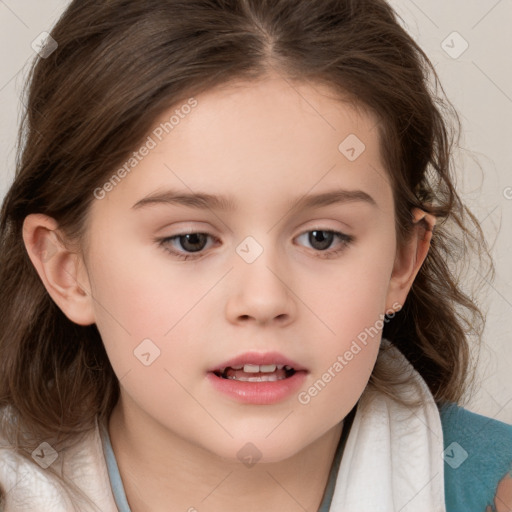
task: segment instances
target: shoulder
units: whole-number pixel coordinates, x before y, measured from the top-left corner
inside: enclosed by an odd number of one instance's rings
[[[68,449],[61,448],[60,452],[55,451],[49,443],[42,440],[39,444],[35,443],[32,451],[15,447],[13,441],[10,437],[10,426],[16,421],[14,416],[4,407],[0,412],[0,511],[7,512],[22,510],[28,512],[37,512],[49,510],[56,512],[67,512],[75,509],[71,496],[65,483],[61,476],[63,472],[63,464],[66,460]]]
[[[35,463],[31,463],[22,455],[13,449],[2,446],[0,450],[0,502],[2,506],[1,510],[8,512],[17,510],[32,511],[47,510],[50,505],[54,511],[62,511],[69,510],[70,502],[66,500],[62,487],[49,474],[45,474],[43,469],[39,467]]]
[[[483,512],[507,510],[512,506],[512,502],[506,503],[512,495],[512,425],[470,411],[454,403],[449,402],[439,405],[443,436],[444,451],[442,455],[444,460],[446,506],[448,512]]]
[[[24,454],[13,446],[6,433],[6,428],[12,417],[5,408],[0,411],[0,498],[1,510],[7,512],[18,510],[34,511],[39,510],[47,510],[50,505],[54,511],[69,510],[70,503],[64,499],[64,493],[56,480],[47,469],[54,458],[50,445],[42,444],[31,453]]]
[[[70,510],[112,512],[117,511],[109,480],[100,433],[98,418],[93,427],[55,449],[43,439],[31,452],[23,453],[13,447],[6,435],[8,423],[14,420],[0,408],[0,496],[0,512],[22,511],[27,512],[40,512],[50,510],[54,512],[69,512]],[[75,505],[81,505],[78,510]]]

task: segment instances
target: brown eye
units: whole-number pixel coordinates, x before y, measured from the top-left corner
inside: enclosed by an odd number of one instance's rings
[[[186,251],[193,252],[201,251],[205,247],[208,235],[201,233],[192,233],[190,234],[180,235],[175,238],[179,241],[180,246]]]
[[[186,233],[155,240],[163,249],[180,259],[192,259],[201,256],[209,238],[218,241],[215,237],[206,233]]]
[[[308,241],[315,249],[320,250],[324,250],[328,248],[332,243],[334,239],[334,233],[329,231],[322,231],[316,230],[309,232]]]
[[[306,237],[307,235],[307,242],[311,248],[317,251],[317,257],[330,258],[335,256],[347,248],[354,241],[354,237],[340,232],[329,230],[313,229],[302,234],[297,238]],[[338,248],[336,249],[328,250],[333,244],[335,240],[339,240]]]

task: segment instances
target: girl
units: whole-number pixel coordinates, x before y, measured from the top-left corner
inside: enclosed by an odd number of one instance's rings
[[[3,510],[196,511],[502,511],[511,509],[512,426],[469,412],[459,405],[470,379],[469,340],[480,338],[484,319],[473,298],[459,288],[456,263],[473,247],[489,256],[479,224],[461,201],[453,185],[451,150],[454,137],[443,114],[449,109],[428,84],[437,75],[425,55],[399,24],[393,10],[382,0],[74,0],[54,28],[33,69],[16,176],[1,211],[0,398],[2,409],[0,475]]]

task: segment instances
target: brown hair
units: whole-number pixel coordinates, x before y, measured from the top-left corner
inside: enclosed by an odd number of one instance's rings
[[[486,321],[472,295],[462,290],[456,273],[471,251],[490,258],[481,227],[454,190],[452,151],[461,124],[450,102],[441,98],[439,80],[427,56],[402,27],[392,8],[383,0],[113,0],[74,0],[51,32],[59,47],[46,58],[38,58],[31,71],[25,117],[20,132],[16,176],[2,206],[0,226],[0,406],[9,406],[25,430],[38,439],[69,440],[92,428],[95,417],[107,418],[118,398],[119,387],[96,327],[74,325],[51,300],[28,257],[22,238],[22,222],[30,213],[43,213],[55,218],[69,238],[79,241],[84,234],[89,205],[95,200],[93,193],[144,139],[156,118],[170,107],[189,97],[233,80],[258,80],[271,70],[291,81],[321,83],[372,112],[377,117],[382,151],[394,194],[398,244],[402,244],[412,232],[412,207],[418,207],[438,217],[429,252],[402,310],[384,326],[383,336],[392,341],[422,375],[437,401],[461,401],[470,371],[470,338],[479,341]],[[390,395],[399,376],[390,374],[378,361],[369,381]],[[457,126],[448,127],[449,114]],[[490,260],[486,277],[494,270]],[[17,442],[23,437],[18,427]]]

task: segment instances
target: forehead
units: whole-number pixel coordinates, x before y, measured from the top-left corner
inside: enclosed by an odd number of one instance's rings
[[[289,81],[280,77],[271,77],[255,82],[231,82],[194,96],[194,108],[186,107],[186,100],[162,113],[148,135],[152,148],[106,198],[111,205],[119,201],[130,207],[146,195],[165,188],[180,189],[189,193],[198,190],[229,197],[235,208],[276,206],[281,201],[289,207],[289,199],[313,192],[318,193],[338,187],[345,189],[361,189],[376,199],[380,208],[390,208],[391,192],[386,173],[381,161],[379,134],[376,118],[324,85]]]

